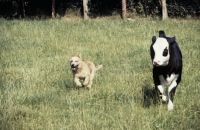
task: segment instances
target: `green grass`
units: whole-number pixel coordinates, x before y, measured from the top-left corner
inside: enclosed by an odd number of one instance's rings
[[[126,21],[105,19],[81,20],[67,20],[63,19],[53,21],[49,20],[39,21],[23,21],[18,20],[8,21],[0,18],[0,122],[0,129],[5,130],[25,130],[29,129],[38,130],[97,130],[101,129],[106,130],[144,130],[166,129],[183,130],[193,130],[200,129],[200,71],[200,20],[179,20],[173,19],[166,21],[159,21],[148,19],[138,19],[134,22]],[[154,87],[152,76],[152,68],[149,51],[152,36],[158,36],[158,31],[162,29],[169,36],[175,36],[183,54],[183,69],[182,82],[179,84],[175,98],[175,107],[173,111],[167,111],[167,104],[156,101],[153,91]],[[84,88],[78,89],[75,88],[69,64],[69,59],[71,54],[77,54],[82,53],[83,59],[92,61],[96,64],[102,64],[103,68],[97,73],[91,91]]]

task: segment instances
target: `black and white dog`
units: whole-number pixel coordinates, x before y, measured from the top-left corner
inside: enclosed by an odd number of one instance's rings
[[[152,38],[152,43],[150,47],[150,53],[152,61],[153,67],[153,78],[156,90],[158,91],[158,89],[161,96],[162,96],[162,100],[165,101],[167,101],[167,95],[165,91],[165,85],[169,84],[168,91],[168,110],[172,110],[174,105],[173,106],[173,101],[175,93],[176,88],[178,84],[179,84],[181,80],[182,68],[182,54],[180,50],[178,45],[175,40],[175,37],[169,38],[171,37],[166,37],[165,32],[163,31],[159,31],[159,36],[157,39],[154,35]]]

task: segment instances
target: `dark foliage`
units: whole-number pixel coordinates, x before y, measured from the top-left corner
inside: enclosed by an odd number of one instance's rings
[[[199,17],[200,15],[200,4],[199,0],[167,0],[167,5],[168,13],[169,17],[185,17],[189,15],[193,17]],[[161,7],[159,3],[159,0],[128,0],[126,1],[127,7],[127,12],[130,13],[134,13],[135,15],[144,16],[161,16]],[[121,14],[121,0],[89,0],[88,4],[89,12],[89,16],[91,17],[104,16],[109,16],[113,14],[113,13],[117,13]],[[52,0],[24,0],[24,5],[25,13],[28,18],[46,18],[51,17],[52,5]],[[23,12],[23,0],[0,0],[0,17],[3,17],[9,19],[18,18],[22,18],[24,17]],[[73,11],[78,11],[79,15],[82,15],[82,0],[55,0],[56,14],[62,16],[66,14],[68,14],[70,9]]]

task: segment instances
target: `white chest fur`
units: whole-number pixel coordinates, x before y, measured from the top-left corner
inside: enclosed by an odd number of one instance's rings
[[[164,75],[159,75],[159,80],[160,80],[162,85],[168,85],[166,84],[170,85],[173,81],[177,80],[177,79],[179,75],[177,74],[172,73],[169,77],[169,75],[167,75],[166,79],[162,76]]]

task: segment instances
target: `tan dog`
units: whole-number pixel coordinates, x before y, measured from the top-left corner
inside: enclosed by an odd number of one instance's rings
[[[89,87],[87,88],[91,88],[93,82],[92,82],[95,76],[95,74],[98,70],[102,68],[102,65],[96,66],[92,62],[88,61],[82,61],[81,56],[81,54],[78,54],[78,56],[74,56],[72,55],[70,60],[70,64],[74,79],[75,82],[78,87],[82,87],[82,85],[80,81],[80,80],[84,80],[83,85]]]

